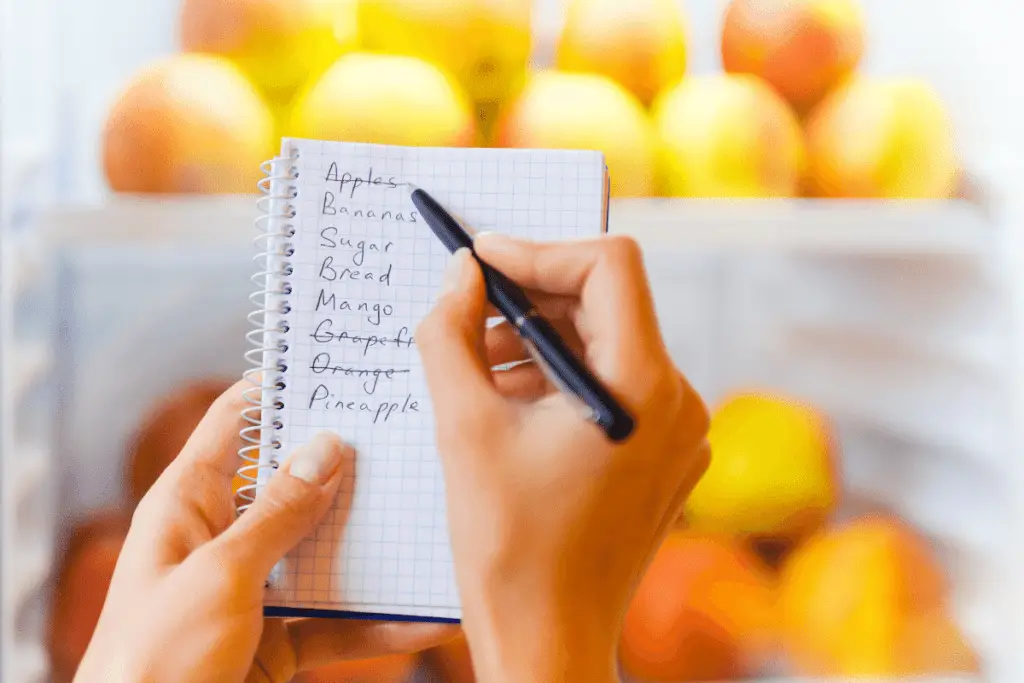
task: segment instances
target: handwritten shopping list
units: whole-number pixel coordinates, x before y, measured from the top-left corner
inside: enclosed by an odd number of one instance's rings
[[[268,605],[422,617],[459,618],[460,612],[448,537],[443,477],[435,445],[431,403],[415,343],[414,329],[433,304],[449,255],[411,203],[406,182],[422,186],[475,230],[501,230],[536,240],[594,236],[602,231],[605,206],[604,158],[596,152],[410,148],[286,139],[286,150],[298,152],[292,266],[285,288],[290,314],[281,365],[286,368],[277,420],[282,447],[287,453],[325,428],[338,432],[357,449],[356,476],[341,496],[352,493],[351,511],[334,508],[318,529],[281,563],[269,582]]]
[[[360,173],[339,170],[339,164],[332,161],[324,177],[320,215],[329,218],[319,232],[312,342],[321,349],[310,360],[309,371],[322,380],[311,389],[307,404],[308,410],[333,411],[354,411],[362,414],[374,424],[384,424],[403,415],[421,412],[422,397],[395,391],[395,379],[406,380],[410,374],[414,341],[410,328],[410,308],[391,291],[394,286],[409,286],[403,273],[395,274],[395,264],[402,254],[417,251],[398,235],[389,236],[386,227],[401,224],[423,224],[413,206],[389,208],[380,204],[380,193],[385,190],[401,198],[407,195],[406,187],[397,176],[376,174],[372,168]],[[346,347],[345,362],[339,362],[330,349]]]

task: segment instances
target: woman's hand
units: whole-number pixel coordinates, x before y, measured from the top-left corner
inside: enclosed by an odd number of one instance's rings
[[[305,619],[284,620],[263,618],[264,581],[275,564],[312,530],[334,501],[343,478],[353,475],[354,451],[333,434],[322,434],[294,453],[259,494],[255,503],[236,522],[231,482],[239,463],[237,452],[241,410],[245,407],[241,382],[217,399],[182,451],[139,504],[119,559],[96,631],[76,676],[75,683],[204,683],[286,683],[299,671],[342,659],[360,659],[429,648],[458,634],[457,628],[427,624]]]
[[[636,418],[636,430],[625,443],[612,444],[598,427],[583,420],[577,407],[563,393],[553,391],[538,367],[531,362],[503,372],[492,372],[494,366],[531,358],[509,324],[485,329],[490,310],[480,269],[465,249],[454,255],[441,297],[416,334],[436,413],[438,443],[445,470],[449,522],[463,609],[463,623],[478,678],[489,683],[532,680],[586,681],[592,683],[616,680],[616,651],[621,622],[638,580],[679,513],[688,493],[707,467],[709,454],[704,438],[708,424],[706,407],[673,365],[661,339],[639,249],[631,239],[611,238],[556,244],[534,244],[486,233],[475,240],[478,256],[529,290],[530,297],[584,356],[587,364]]]

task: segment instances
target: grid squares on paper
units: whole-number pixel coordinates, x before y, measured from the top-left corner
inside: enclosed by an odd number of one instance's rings
[[[603,229],[604,158],[597,152],[570,151],[417,148],[298,140],[285,142],[298,151],[300,173],[291,285],[286,382],[281,392],[282,452],[287,454],[322,430],[334,430],[357,449],[356,476],[344,483],[340,496],[353,498],[349,515],[333,508],[319,527],[276,568],[268,594],[268,605],[458,619],[461,613],[450,552],[444,500],[444,482],[434,443],[433,417],[425,381],[412,338],[417,324],[432,305],[449,255],[415,211],[403,182],[422,186],[475,230],[493,230],[539,240],[597,236]]]

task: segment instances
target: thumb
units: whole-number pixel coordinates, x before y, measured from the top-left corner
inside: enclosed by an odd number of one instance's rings
[[[455,252],[449,264],[438,301],[418,326],[415,336],[438,425],[453,424],[470,416],[488,412],[488,406],[497,406],[501,398],[492,381],[484,347],[487,305],[486,289],[481,269],[466,247]],[[451,416],[462,416],[457,420],[447,419]]]
[[[281,467],[258,492],[255,502],[224,532],[213,541],[211,549],[228,562],[247,569],[250,574],[262,581],[288,552],[312,532],[334,503],[344,481],[343,493],[349,501],[338,501],[338,507],[347,513],[353,489],[354,465],[354,450],[334,433],[322,432],[294,451]]]

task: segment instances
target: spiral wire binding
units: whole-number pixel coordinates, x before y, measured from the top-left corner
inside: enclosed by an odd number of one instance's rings
[[[295,253],[292,242],[296,229],[289,221],[296,216],[296,208],[292,202],[299,192],[294,182],[300,176],[296,164],[299,158],[298,150],[293,150],[290,155],[265,162],[260,167],[265,176],[257,185],[262,197],[256,202],[261,215],[256,220],[258,234],[254,241],[258,251],[253,260],[262,268],[252,277],[258,288],[249,297],[256,309],[247,316],[253,328],[245,336],[251,347],[244,355],[251,367],[242,376],[251,385],[242,391],[247,407],[240,413],[246,425],[239,433],[244,444],[238,452],[243,464],[236,473],[245,482],[236,493],[236,509],[240,515],[251,506],[257,495],[261,470],[275,470],[280,466],[273,452],[281,449],[281,441],[273,434],[284,427],[279,414],[284,407],[280,392],[284,389],[287,367],[283,356],[289,349],[284,335],[290,330],[287,316],[292,310],[288,299],[293,289],[287,278],[293,274],[293,265],[288,259]]]

